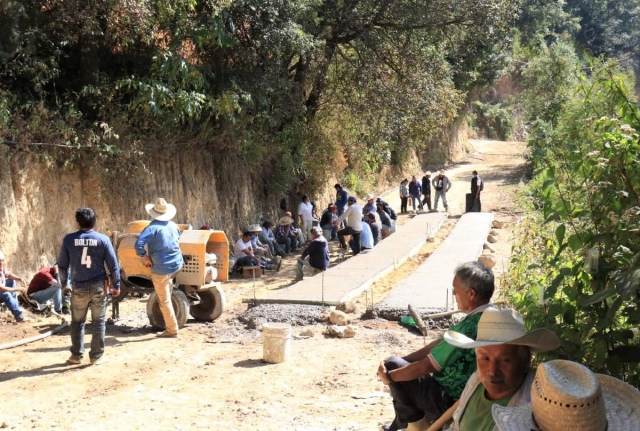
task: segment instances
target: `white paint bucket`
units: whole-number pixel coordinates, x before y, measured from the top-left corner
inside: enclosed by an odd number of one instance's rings
[[[284,362],[290,359],[291,349],[291,338],[292,330],[290,325],[285,323],[265,323],[262,328],[263,340],[263,361],[270,363],[279,363]]]

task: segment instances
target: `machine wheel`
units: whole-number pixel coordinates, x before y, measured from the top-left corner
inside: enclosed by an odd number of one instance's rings
[[[221,315],[225,308],[226,300],[223,290],[219,286],[215,286],[208,289],[196,292],[200,298],[200,302],[191,306],[190,308],[190,312],[193,317],[198,320],[204,320],[209,321],[217,319]]]
[[[185,294],[176,288],[174,288],[171,295],[171,300],[179,328],[182,328],[186,323],[188,316],[189,306],[189,302]],[[149,320],[152,326],[161,329],[165,329],[165,323],[159,306],[157,294],[155,291],[150,294],[146,309]]]

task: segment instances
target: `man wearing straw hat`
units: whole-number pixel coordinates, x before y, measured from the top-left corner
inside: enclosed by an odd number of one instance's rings
[[[300,243],[298,236],[297,231],[292,225],[294,221],[292,217],[285,215],[279,219],[278,223],[278,227],[276,230],[276,235],[275,235],[277,243],[283,245],[286,253],[291,253],[295,252],[297,248]]]
[[[378,369],[378,376],[382,382],[389,385],[396,417],[386,429],[393,431],[406,427],[408,431],[417,431],[426,430],[429,423],[433,422],[449,409],[460,396],[469,377],[476,371],[476,360],[474,351],[453,346],[445,340],[436,340],[419,350],[403,357],[391,356],[381,363]],[[491,306],[490,301],[495,288],[493,272],[475,260],[456,267],[453,283],[453,290],[459,309],[467,313],[466,317],[451,328],[473,338],[477,335],[478,323],[484,311]]]
[[[539,364],[531,390],[531,404],[518,407],[509,407],[493,406],[493,417],[500,431],[640,431],[640,391],[618,379],[603,374],[595,374],[581,364],[564,360],[554,360]]]
[[[479,321],[477,336],[475,340],[457,331],[449,330],[444,335],[444,340],[453,346],[464,349],[475,349],[477,371],[471,376],[466,384],[453,415],[453,431],[497,431],[491,412],[492,405],[509,406],[524,405],[530,401],[531,387],[535,373],[530,369],[531,353],[552,350],[559,346],[559,340],[555,333],[545,328],[526,332],[523,320],[519,313],[511,309],[500,310],[493,308],[485,309]]]
[[[151,277],[158,300],[159,307],[165,324],[165,331],[156,334],[160,337],[171,338],[178,338],[178,325],[171,299],[172,291],[174,287],[173,279],[184,263],[179,245],[180,231],[175,223],[171,221],[175,216],[177,211],[175,206],[166,202],[165,198],[158,198],[155,202],[145,205],[145,210],[154,219],[141,233],[135,244],[136,254],[141,257],[146,266],[151,268]]]
[[[452,185],[451,181],[449,179],[445,174],[445,169],[440,169],[438,175],[433,179],[432,184],[436,192],[434,202],[434,210],[437,211],[440,198],[442,198],[443,204],[446,212],[448,210],[448,204],[447,200],[446,195]]]

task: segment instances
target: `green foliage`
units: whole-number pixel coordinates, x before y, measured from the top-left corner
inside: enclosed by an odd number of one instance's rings
[[[469,116],[470,118],[470,126],[477,130],[483,135],[491,139],[508,140],[514,127],[512,116],[509,107],[501,103],[484,103],[480,101],[473,102],[473,109]]]
[[[640,387],[639,346],[637,327],[640,322],[640,125],[640,111],[628,88],[629,77],[619,71],[615,64],[594,62],[587,75],[578,74],[579,85],[576,92],[556,109],[555,122],[550,122],[530,141],[536,173],[529,188],[530,216],[521,226],[511,266],[507,296],[514,306],[523,313],[528,326],[553,328],[562,339],[562,349],[542,356],[541,360],[560,356],[584,363],[596,371],[619,377]],[[594,268],[586,265],[588,249],[599,252],[599,264]]]

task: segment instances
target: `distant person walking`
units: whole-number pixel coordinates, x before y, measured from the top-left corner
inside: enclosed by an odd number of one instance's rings
[[[423,198],[422,203],[427,205],[428,210],[431,210],[431,172],[427,171],[423,177],[421,182]]]
[[[416,209],[416,200],[418,203],[418,208],[423,211],[423,204],[422,206],[421,196],[422,190],[421,183],[417,180],[415,175],[412,176],[412,180],[409,184],[409,192],[412,202],[412,207],[415,213]]]
[[[483,181],[478,175],[478,173],[475,169],[472,173],[471,186],[471,192],[473,199],[472,212],[481,212],[481,201],[480,196],[484,186]]]
[[[163,198],[158,198],[155,202],[145,205],[145,210],[154,219],[141,233],[135,244],[136,254],[141,257],[145,266],[151,268],[151,277],[158,300],[158,304],[165,324],[165,330],[157,335],[158,337],[171,338],[178,338],[178,325],[171,299],[173,287],[173,279],[184,263],[179,244],[180,231],[175,223],[171,221],[175,216],[177,211],[175,206],[170,204]],[[147,245],[148,252],[144,249]]]
[[[108,237],[93,230],[96,222],[95,212],[90,208],[85,207],[76,210],[75,217],[79,230],[64,237],[61,249],[57,260],[61,286],[66,286],[70,269],[72,290],[71,303],[71,355],[67,361],[68,364],[81,364],[84,353],[84,337],[86,316],[89,308],[91,309],[92,329],[91,349],[89,355],[91,365],[101,364],[105,343],[105,318],[109,283],[111,287],[111,294],[116,298],[120,293],[120,272],[117,259],[111,242]]]
[[[443,204],[446,212],[448,209],[448,204],[446,194],[448,192],[452,185],[448,177],[446,177],[444,168],[439,170],[439,175],[433,179],[432,184],[436,192],[435,196],[434,205],[434,210],[437,211],[438,207],[439,199],[442,198]]]
[[[409,192],[408,184],[409,182],[407,178],[404,178],[400,184],[399,191],[401,202],[400,214],[405,214],[408,212],[407,207],[408,199],[410,195]]]

